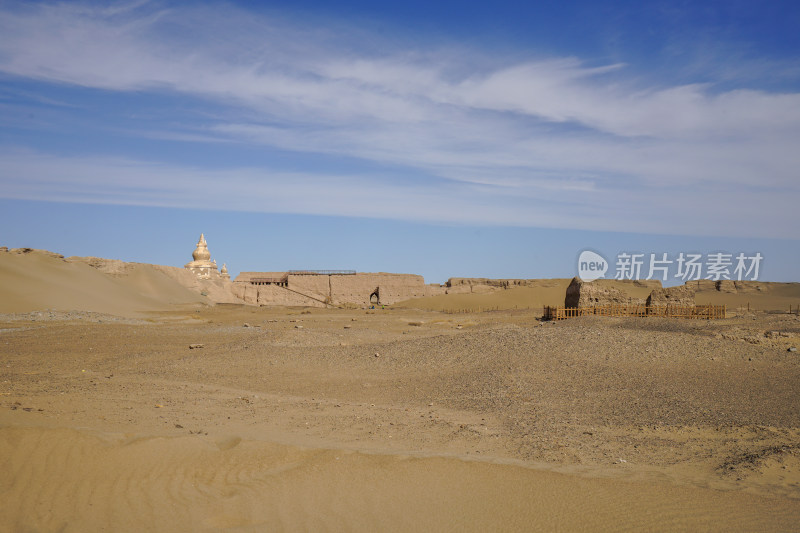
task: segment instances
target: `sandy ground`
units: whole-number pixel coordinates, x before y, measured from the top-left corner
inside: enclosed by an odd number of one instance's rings
[[[798,530],[800,519],[800,355],[787,349],[800,343],[800,318],[786,314],[747,313],[722,321],[585,318],[542,324],[530,310],[454,314],[409,309],[361,310],[274,309],[221,305],[154,313],[138,318],[60,311],[0,315],[0,531],[364,531],[739,530]]]
[[[540,323],[541,306],[562,304],[567,280],[537,280],[522,288],[440,296],[375,310],[261,308],[210,304],[231,299],[222,286],[205,286],[179,269],[90,258],[63,258],[45,251],[0,252],[0,395],[0,532],[39,531],[619,531],[787,531],[800,530],[800,357],[800,318],[785,311],[800,304],[800,284],[767,284],[728,294],[704,286],[695,301],[728,305],[732,318],[719,321],[581,318],[557,323]],[[631,296],[644,297],[649,288],[621,284]]]

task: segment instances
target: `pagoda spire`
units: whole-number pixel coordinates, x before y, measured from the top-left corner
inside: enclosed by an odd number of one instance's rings
[[[210,261],[210,253],[208,249],[207,243],[205,239],[204,234],[201,233],[201,235],[195,250],[192,255],[194,261]]]
[[[194,260],[184,266],[195,273],[199,278],[206,279],[218,279],[219,273],[216,261],[212,261],[205,236],[202,232],[192,255]]]

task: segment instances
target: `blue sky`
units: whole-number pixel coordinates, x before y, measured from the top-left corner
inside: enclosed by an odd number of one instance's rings
[[[201,231],[206,233],[213,256],[233,271],[296,268],[344,268],[421,273],[432,283],[454,276],[521,277],[570,277],[580,250],[591,247],[611,259],[621,251],[763,254],[761,279],[800,281],[797,206],[800,199],[800,7],[793,2],[567,2],[562,4],[522,2],[299,2],[0,2],[0,245],[49,248],[69,255],[93,255],[182,266]]]

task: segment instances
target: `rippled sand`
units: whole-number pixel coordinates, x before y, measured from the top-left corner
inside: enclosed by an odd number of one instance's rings
[[[731,531],[792,530],[800,521],[800,509],[769,498],[653,482],[624,481],[563,474],[520,466],[440,457],[370,454],[339,450],[301,448],[235,438],[218,441],[205,437],[130,437],[67,429],[47,429],[39,427],[7,427],[0,430],[0,465],[3,470],[1,507],[4,531],[194,531],[217,530],[252,531],[459,531],[648,530],[652,531],[701,530]]]

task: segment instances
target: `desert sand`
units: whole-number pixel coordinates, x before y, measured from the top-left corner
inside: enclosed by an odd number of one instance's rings
[[[581,530],[796,531],[800,522],[800,354],[800,317],[784,311],[799,302],[796,284],[772,285],[751,294],[706,294],[729,300],[730,319],[716,320],[582,318],[543,324],[535,307],[554,304],[562,280],[486,294],[445,295],[383,309],[262,308],[220,303],[153,266],[105,273],[84,263],[35,252],[0,256],[0,531],[524,531]]]

